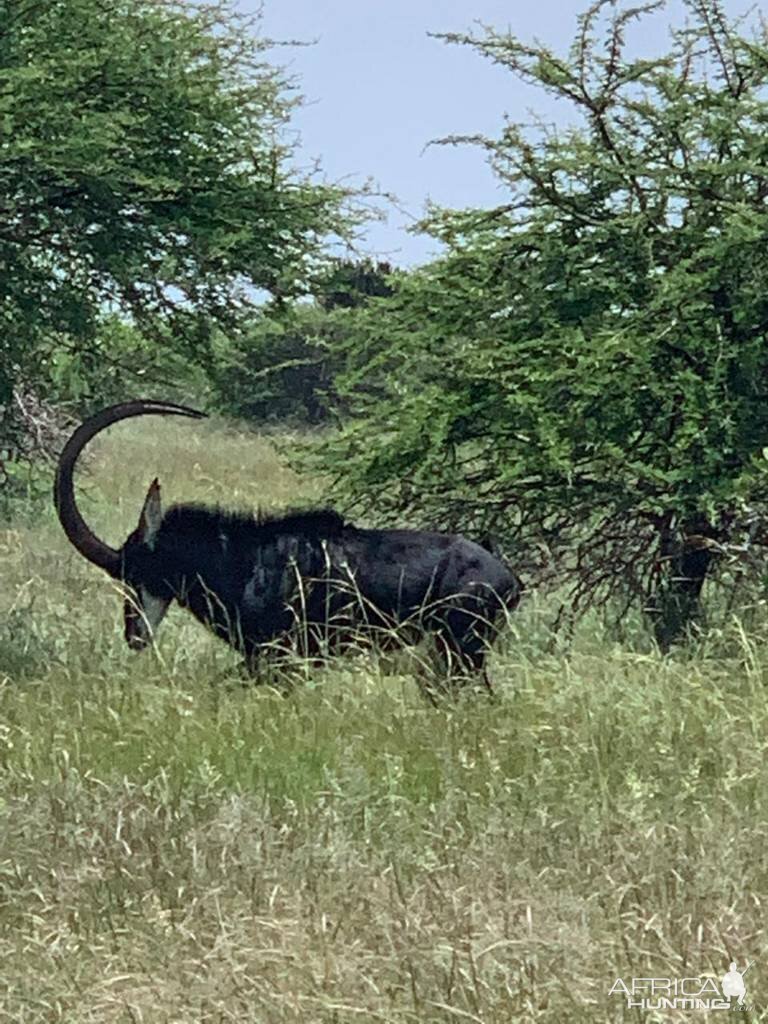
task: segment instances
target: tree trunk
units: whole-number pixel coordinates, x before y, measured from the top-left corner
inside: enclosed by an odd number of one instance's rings
[[[665,565],[660,581],[651,601],[651,611],[655,619],[654,628],[655,638],[662,651],[667,652],[675,642],[683,642],[688,638],[700,615],[701,610],[700,595],[717,547],[714,529],[703,519],[696,519],[684,524],[682,531],[684,538],[681,542],[676,539],[662,545],[662,555]]]

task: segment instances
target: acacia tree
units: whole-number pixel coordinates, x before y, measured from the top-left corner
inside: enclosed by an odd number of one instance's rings
[[[312,302],[283,303],[279,309],[265,309],[253,316],[237,342],[219,345],[209,375],[217,408],[224,413],[258,421],[292,421],[312,425],[336,420],[345,414],[334,384],[343,364],[344,339],[357,337],[357,313],[375,296],[388,297],[394,292],[390,281],[393,271],[390,263],[344,258],[331,260],[311,284]]]
[[[313,185],[292,172],[280,132],[295,100],[279,72],[269,64],[255,24],[237,17],[227,3],[194,4],[160,0],[0,0],[0,403],[10,414],[10,392],[21,382],[44,380],[46,362],[55,350],[98,347],[103,317],[120,317],[163,346],[175,346],[191,357],[204,351],[214,327],[233,328],[254,287],[285,295],[298,290],[326,231],[342,229],[339,190]],[[6,414],[0,434],[11,428]]]
[[[658,641],[667,647],[696,616],[703,581],[718,568],[742,571],[750,557],[759,565],[768,527],[768,402],[768,53],[764,29],[750,36],[727,22],[719,0],[685,0],[690,24],[672,34],[672,50],[660,59],[628,57],[624,36],[631,23],[660,9],[661,2],[627,10],[609,0],[598,0],[580,19],[578,33],[568,56],[489,30],[481,36],[446,36],[447,41],[468,46],[571,105],[573,116],[569,128],[505,126],[500,139],[469,139],[485,147],[510,200],[492,211],[433,212],[424,226],[447,245],[446,256],[408,279],[367,322],[357,345],[347,351],[350,400],[360,379],[378,380],[374,402],[357,397],[358,420],[348,426],[330,457],[343,491],[355,501],[452,528],[497,532],[526,557],[531,575],[568,582],[574,610],[619,597],[654,612]]]

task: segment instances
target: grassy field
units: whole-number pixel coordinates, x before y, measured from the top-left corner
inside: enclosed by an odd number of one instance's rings
[[[69,549],[50,508],[0,533],[0,1021],[153,1024],[415,1022],[717,1021],[723,1012],[642,1012],[607,994],[617,977],[723,976],[730,960],[757,961],[747,977],[751,1009],[737,1019],[768,1020],[768,771],[767,626],[746,635],[737,624],[694,654],[669,657],[618,647],[587,623],[568,652],[552,653],[545,612],[530,597],[505,633],[490,666],[500,701],[474,697],[435,710],[420,697],[408,659],[346,659],[314,674],[287,699],[235,681],[236,657],[178,610],[168,617],[156,652],[135,656],[122,643],[119,600],[110,581]],[[277,508],[317,496],[317,489],[286,471],[268,441],[217,427],[149,420],[116,428],[97,444],[81,488],[90,519],[104,538],[117,543],[133,528],[146,486],[158,472],[168,501],[198,499]]]

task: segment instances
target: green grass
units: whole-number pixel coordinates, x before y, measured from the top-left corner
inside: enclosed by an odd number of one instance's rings
[[[715,1012],[639,1014],[606,994],[616,977],[722,975],[730,959],[758,961],[748,976],[752,1021],[768,1019],[768,972],[765,924],[768,899],[767,624],[746,635],[738,625],[696,652],[667,658],[620,648],[588,622],[568,652],[552,653],[545,612],[532,597],[514,618],[491,663],[499,703],[474,696],[434,710],[420,696],[408,658],[341,660],[312,675],[287,698],[240,685],[233,671],[239,659],[178,610],[168,618],[156,652],[134,656],[122,643],[119,600],[111,583],[69,549],[50,510],[0,535],[0,1022],[202,1022],[388,1022],[658,1021],[719,1019]],[[293,477],[265,440],[211,427],[148,420],[115,428],[97,447],[81,489],[91,522],[115,544],[133,527],[148,481],[159,472],[167,500],[197,499],[276,508],[318,496],[317,487]]]

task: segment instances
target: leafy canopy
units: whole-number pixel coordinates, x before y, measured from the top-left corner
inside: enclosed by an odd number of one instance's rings
[[[686,0],[688,25],[672,34],[669,54],[647,59],[631,56],[624,38],[632,23],[655,14],[661,2],[633,8],[599,0],[580,18],[579,31],[567,57],[497,32],[443,38],[472,48],[571,106],[570,127],[506,125],[499,139],[470,138],[484,147],[509,200],[494,210],[432,211],[423,226],[446,244],[446,256],[412,276],[363,323],[357,345],[347,349],[346,385],[359,413],[327,457],[347,498],[376,510],[473,532],[492,530],[527,557],[529,573],[569,580],[577,607],[620,594],[627,600],[658,600],[689,548],[730,543],[755,552],[765,534],[768,402],[768,53],[764,28],[751,35],[728,23],[718,0]]]
[[[248,320],[247,328],[236,341],[219,339],[210,373],[213,400],[220,412],[262,422],[276,420],[312,425],[339,419],[346,412],[335,388],[335,380],[343,368],[345,340],[354,342],[357,337],[357,311],[366,305],[373,296],[389,296],[393,291],[390,279],[393,270],[389,263],[347,259],[331,260],[323,273],[315,277],[311,286],[313,301],[281,305],[279,309],[265,308]]]
[[[0,0],[0,406],[19,380],[39,377],[52,350],[68,346],[76,351],[95,343],[104,315],[119,313],[158,341],[191,352],[204,348],[214,324],[231,327],[255,288],[283,295],[299,289],[325,232],[342,228],[339,190],[310,184],[291,170],[280,132],[294,102],[279,72],[267,63],[265,45],[253,31],[258,26],[237,17],[226,3],[192,5],[171,0]]]

